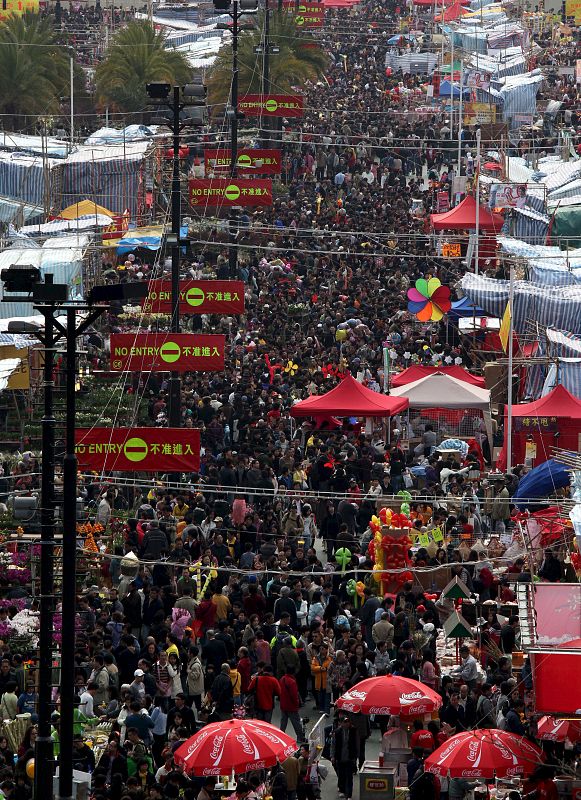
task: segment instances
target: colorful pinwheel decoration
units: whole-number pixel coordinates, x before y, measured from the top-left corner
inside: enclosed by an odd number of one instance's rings
[[[443,286],[438,278],[432,278],[428,279],[420,278],[415,282],[415,288],[410,288],[407,293],[408,299],[408,311],[416,316],[418,320],[424,322],[441,320],[451,307],[450,290],[448,286]]]
[[[290,375],[291,377],[295,375],[298,370],[298,365],[291,360],[289,360],[287,364],[284,368],[284,372]]]

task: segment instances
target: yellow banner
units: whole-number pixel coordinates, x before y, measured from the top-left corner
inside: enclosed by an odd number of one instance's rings
[[[576,24],[581,24],[581,0],[566,0],[565,9],[565,14],[566,18],[573,17]]]
[[[0,20],[4,20],[12,15],[17,16],[22,16],[27,13],[33,13],[38,14],[40,9],[39,4],[39,0],[4,0],[0,5]]]
[[[30,389],[30,383],[29,354],[29,348],[18,348],[8,345],[0,347],[0,360],[11,358],[17,358],[21,359],[21,364],[10,377],[8,381],[7,388],[13,390]]]
[[[496,122],[496,107],[487,103],[469,102],[464,104],[463,109],[463,118],[464,124],[490,124]]]

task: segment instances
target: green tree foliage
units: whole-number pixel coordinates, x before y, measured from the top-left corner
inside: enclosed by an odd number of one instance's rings
[[[290,93],[298,87],[302,87],[308,81],[316,81],[323,75],[327,62],[327,57],[308,31],[297,27],[294,21],[294,15],[283,12],[271,13],[270,30],[270,43],[279,48],[281,52],[270,56],[270,85],[272,94]],[[239,67],[239,96],[249,93],[261,93],[263,56],[255,53],[255,48],[264,46],[264,15],[258,15],[256,30],[242,32],[239,37],[238,55]],[[212,67],[207,81],[208,89],[208,102],[213,106],[225,104],[228,100],[230,93],[232,70],[232,46],[228,45],[220,50],[216,61]]]
[[[155,31],[148,21],[134,21],[119,31],[113,39],[103,62],[98,67],[95,75],[97,99],[102,106],[109,106],[115,110],[129,112],[142,112],[147,105],[146,84],[152,82],[164,82],[177,85],[186,84],[191,78],[192,70],[186,58],[182,53],[165,48],[166,34]]]

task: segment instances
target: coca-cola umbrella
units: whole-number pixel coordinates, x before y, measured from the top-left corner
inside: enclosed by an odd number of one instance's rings
[[[514,734],[496,729],[479,729],[460,733],[453,736],[425,759],[425,771],[444,777],[487,778],[529,775],[539,764],[543,763],[543,753],[538,747],[525,738]]]
[[[424,684],[412,679],[400,676],[385,675],[366,679],[358,683],[338,699],[336,703],[337,708],[354,713],[385,715],[417,716],[432,712],[442,706],[442,699],[439,694]]]
[[[228,775],[232,772],[238,774],[270,767],[297,751],[297,742],[272,724],[257,720],[241,720],[234,719],[206,725],[176,750],[174,757],[177,764],[183,766],[185,773],[200,776]]]
[[[581,740],[581,724],[578,720],[560,719],[548,716],[542,716],[537,723],[537,738],[548,741],[563,742],[568,738],[572,743]]]

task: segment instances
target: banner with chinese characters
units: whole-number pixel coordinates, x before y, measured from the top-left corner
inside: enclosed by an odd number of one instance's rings
[[[184,314],[197,315],[214,313],[231,316],[244,313],[245,307],[244,285],[243,281],[215,280],[182,280],[179,287],[180,315]],[[153,313],[171,314],[172,310],[171,295],[171,280],[154,279],[148,282],[149,292],[142,304],[144,312]]]
[[[289,13],[294,14],[294,19],[297,27],[310,28],[318,28],[323,27],[325,11],[325,7],[317,3],[303,3],[292,0],[284,0],[283,5],[283,9]]]
[[[220,371],[224,370],[225,350],[225,336],[216,334],[131,333],[127,334],[110,334],[110,366],[112,371],[135,371],[139,372],[160,371]]]
[[[239,206],[245,207],[258,206],[269,206],[273,205],[272,184],[271,179],[217,178],[210,179],[189,179],[189,196],[191,205],[195,207],[213,207],[220,206],[224,207]]]
[[[200,467],[200,433],[198,429],[176,428],[95,428],[88,429],[77,429],[75,435],[75,451],[77,456],[79,470],[112,471],[136,471],[169,472],[198,471]]]
[[[461,245],[459,242],[449,243],[446,242],[442,244],[442,256],[448,258],[457,258],[461,256]]]
[[[490,88],[491,75],[488,73],[476,70],[470,70],[465,74],[464,84],[466,87],[487,90]]]
[[[515,417],[513,421],[514,429],[517,432],[556,432],[559,428],[557,418],[553,416],[551,417],[536,417]]]
[[[463,106],[463,120],[464,124],[491,124],[496,122],[496,106],[487,104],[488,103],[472,102],[466,102]]]
[[[280,151],[273,149],[257,149],[249,148],[238,151],[237,164],[239,171],[243,172],[247,169],[251,174],[274,175],[281,174],[281,156]],[[231,168],[231,155],[229,149],[208,149],[203,151],[206,164],[206,173],[210,167],[216,170],[221,169],[225,171]]]
[[[21,17],[28,13],[38,14],[40,9],[39,0],[3,0],[0,4],[0,21],[3,21],[7,19],[11,16],[16,16]]]
[[[238,105],[239,110],[247,116],[283,117],[292,118],[303,116],[303,97],[299,95],[268,95],[248,94],[240,99]]]

